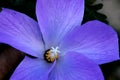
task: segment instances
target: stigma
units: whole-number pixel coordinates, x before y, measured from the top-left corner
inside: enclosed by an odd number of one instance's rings
[[[58,54],[60,53],[59,48],[60,47],[51,47],[51,48],[46,51],[45,51],[44,55],[44,59],[48,62],[51,63],[55,61],[57,58],[58,60]]]

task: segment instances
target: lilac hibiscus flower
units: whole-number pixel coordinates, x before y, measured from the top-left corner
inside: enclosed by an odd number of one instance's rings
[[[88,22],[80,27],[80,24],[82,20],[84,12],[84,0],[37,0],[36,12],[38,21],[38,23],[26,15],[13,10],[8,9],[4,8],[2,10],[0,13],[0,42],[8,44],[28,54],[36,57],[35,59],[26,56],[16,69],[10,79],[13,80],[104,80],[102,73],[98,65],[104,63],[116,60],[119,58],[118,53],[118,41],[116,32],[109,26],[101,22],[95,20],[93,21]]]

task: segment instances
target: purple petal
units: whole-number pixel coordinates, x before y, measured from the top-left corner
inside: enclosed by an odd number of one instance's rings
[[[53,70],[50,75],[49,80],[54,80],[52,79],[57,80],[104,80],[102,73],[98,65],[93,62],[91,62],[93,61],[80,54],[75,52],[70,52],[68,53],[63,57],[60,59],[59,57],[58,62],[57,64]]]
[[[80,25],[81,22],[83,18],[84,8],[84,0],[37,0],[36,12],[38,20],[41,30],[41,31],[43,35],[43,37],[47,46],[47,48],[50,48],[52,46],[56,46],[59,41],[60,41],[61,37],[65,35],[68,31],[74,28],[75,26]]]
[[[16,48],[33,56],[40,57],[40,53],[42,53],[43,49],[43,44],[42,42],[40,30],[38,26],[38,23],[26,15],[12,10],[3,8],[2,11],[1,13],[0,11],[0,41],[1,43],[5,43],[10,45]]]
[[[80,27],[78,27],[66,35],[63,39],[64,40],[61,40],[60,46],[62,51],[65,51],[61,53],[63,53],[67,51],[76,51],[81,53],[89,58],[94,60],[95,62],[99,64],[108,62],[113,61],[119,59],[118,41],[117,33],[109,26],[101,22],[97,21],[91,21],[87,23]]]
[[[24,59],[19,65],[16,69],[12,76],[11,76],[10,80],[48,80],[48,76],[51,71],[54,67],[55,66],[55,62],[52,64],[50,64],[45,61],[41,59],[34,59],[27,57],[24,58]]]

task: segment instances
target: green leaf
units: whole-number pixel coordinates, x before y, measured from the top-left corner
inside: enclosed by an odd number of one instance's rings
[[[103,5],[104,4],[99,4],[93,5],[93,3],[97,0],[85,0],[85,12],[83,20],[82,24],[83,23],[84,23],[91,20],[99,20],[103,22],[108,24],[108,21],[106,20],[107,18],[107,16],[103,14],[98,12],[98,10],[102,9]]]

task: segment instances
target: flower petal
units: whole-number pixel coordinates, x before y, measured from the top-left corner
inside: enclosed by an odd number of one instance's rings
[[[92,59],[97,63],[99,64],[108,62],[113,61],[119,59],[118,41],[117,33],[109,26],[101,22],[94,20],[96,21],[91,21],[87,23],[80,27],[78,27],[66,35],[63,39],[64,40],[61,40],[60,46],[62,51],[76,51],[81,53],[88,57],[88,58]],[[63,53],[65,52],[61,52]]]
[[[12,76],[11,76],[10,80],[48,80],[48,76],[52,69],[54,68],[55,64],[56,63],[50,64],[45,61],[41,59],[33,59],[26,56],[24,59],[19,65],[16,69]]]
[[[104,80],[102,73],[98,65],[96,64],[91,60],[84,56],[79,53],[73,52],[68,52],[65,56],[60,59],[59,57],[58,62],[53,70],[50,75],[49,80],[54,80],[52,79],[57,80]]]
[[[0,41],[1,43],[5,43],[10,45],[16,48],[33,56],[40,57],[40,56],[41,51],[45,50],[43,48],[43,44],[42,42],[40,30],[38,26],[38,23],[26,15],[13,10],[7,9],[5,8],[4,7],[0,13]]]
[[[74,28],[75,26],[80,25],[83,18],[84,8],[84,0],[37,0],[36,12],[38,20],[44,40],[45,40],[45,44],[46,44],[48,49],[49,48],[52,46],[56,46],[59,41],[60,41],[61,37],[65,34],[70,30]]]

